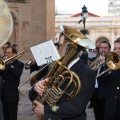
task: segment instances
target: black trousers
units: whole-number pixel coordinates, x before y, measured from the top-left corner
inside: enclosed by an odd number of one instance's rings
[[[2,99],[3,107],[4,120],[17,120],[17,116],[18,106],[18,101],[16,102],[6,102],[6,100],[4,99]]]
[[[95,117],[95,120],[104,120],[105,112],[105,108],[106,102],[105,98],[98,98],[98,89],[95,89],[91,99],[91,102],[92,104]]]
[[[115,113],[116,114],[112,117],[105,114],[105,119],[103,120],[120,120],[120,105],[118,100],[117,105],[117,107]]]

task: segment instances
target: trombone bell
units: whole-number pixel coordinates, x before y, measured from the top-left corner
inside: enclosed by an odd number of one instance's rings
[[[116,70],[120,68],[120,57],[117,53],[113,52],[109,52],[105,57],[105,61],[108,67],[112,70]]]

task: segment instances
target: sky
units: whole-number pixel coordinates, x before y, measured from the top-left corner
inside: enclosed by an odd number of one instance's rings
[[[108,12],[108,0],[55,0],[55,5],[57,9],[58,13],[61,13],[65,11],[72,12],[70,13],[75,14],[81,12],[82,12],[82,7],[85,5],[86,6],[88,11],[94,14],[102,16],[107,16]]]

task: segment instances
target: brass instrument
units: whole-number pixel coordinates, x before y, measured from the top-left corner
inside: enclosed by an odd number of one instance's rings
[[[13,22],[11,14],[9,9],[4,1],[5,0],[0,0],[0,47],[4,45],[9,39],[12,33],[13,29]]]
[[[30,69],[30,67],[32,64],[32,59],[30,59],[30,61],[26,63],[25,62],[25,67],[26,71],[28,69]]]
[[[60,50],[61,59],[54,62],[52,66],[50,68],[49,66],[49,71],[46,76],[46,78],[51,78],[51,80],[46,84],[47,86],[46,93],[44,93],[42,97],[38,95],[36,99],[38,101],[44,104],[45,103],[49,105],[53,105],[60,101],[61,100],[63,96],[67,96],[66,101],[67,101],[73,98],[77,95],[80,90],[81,86],[80,78],[75,73],[71,71],[66,67],[71,61],[79,52],[87,47],[88,47],[94,50],[95,46],[92,41],[91,41],[85,36],[81,33],[75,30],[74,29],[67,26],[60,26],[60,28],[65,35],[67,39],[66,43],[64,45],[64,49],[63,47],[61,52]],[[28,81],[38,74],[41,70],[39,71],[28,79],[18,87],[19,93],[22,95],[26,94],[31,88],[25,92],[23,94],[20,89],[27,81]],[[69,89],[72,84],[73,88],[71,90]],[[34,102],[33,105],[34,106],[35,106]]]
[[[95,71],[100,67],[103,63],[102,64],[99,58],[100,57],[98,57],[92,62],[88,62],[89,67],[90,67]]]
[[[35,82],[33,83],[35,84],[38,80],[36,78],[37,75],[44,69],[49,65],[45,65],[43,68],[38,71],[37,71],[30,76],[30,78],[29,78],[25,81],[19,85],[18,90],[20,94],[20,95],[24,95],[28,92],[29,92],[32,87],[34,87],[34,85],[33,86],[24,92],[23,93],[21,89],[23,89],[21,87],[29,81],[31,82]]]
[[[58,102],[65,96],[67,95],[67,97],[65,101],[68,101],[73,98],[79,93],[81,86],[80,78],[73,72],[71,71],[66,67],[77,54],[82,50],[89,46],[90,47],[94,49],[95,47],[95,45],[85,36],[81,33],[72,28],[71,28],[67,26],[60,26],[60,28],[67,38],[68,42],[67,43],[67,47],[65,51],[65,53],[63,56],[63,50],[62,53],[63,57],[59,60],[54,62],[52,66],[46,76],[46,78],[51,78],[51,80],[46,84],[47,86],[46,92],[44,93],[42,97],[38,95],[36,99],[38,101],[44,104],[45,103],[51,106],[51,105],[55,105]],[[71,86],[71,85],[73,86],[71,90],[69,89]],[[35,106],[34,102],[33,105],[34,106]]]
[[[7,64],[13,61],[15,60],[13,59],[17,59],[21,57],[24,53],[24,51],[21,52],[9,58],[7,58],[4,60],[0,59],[0,70],[4,70],[6,65]]]
[[[97,76],[95,77],[97,78],[109,71],[112,70],[116,70],[120,68],[120,57],[117,53],[113,52],[109,52],[105,57],[105,62],[108,67],[110,67],[108,69]]]

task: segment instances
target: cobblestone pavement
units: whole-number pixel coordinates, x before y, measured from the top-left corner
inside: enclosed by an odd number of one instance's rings
[[[20,99],[18,109],[18,120],[37,120],[37,118],[33,116],[34,114],[34,112],[32,110],[32,105],[30,104],[32,104],[28,97],[28,94],[27,94],[23,96],[20,95]],[[95,120],[94,116],[93,111],[92,109],[86,109],[87,115],[87,120]],[[21,83],[26,80],[28,79],[29,75],[29,71],[28,70],[24,70],[23,73],[22,77],[21,78]],[[23,91],[28,89],[30,86],[29,82],[27,83],[23,86],[21,88],[22,93]]]

